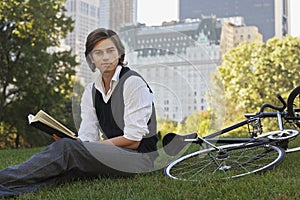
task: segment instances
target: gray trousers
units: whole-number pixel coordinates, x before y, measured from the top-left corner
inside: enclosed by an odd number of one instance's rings
[[[67,139],[60,139],[50,145],[43,151],[34,155],[26,161],[18,165],[9,167],[0,171],[0,197],[16,195],[34,191],[42,187],[48,186],[73,179],[84,178],[89,178],[102,176],[109,177],[116,176],[127,177],[132,176],[137,173],[141,173],[151,171],[153,168],[153,162],[147,154],[137,153],[137,152],[109,145],[104,145]]]

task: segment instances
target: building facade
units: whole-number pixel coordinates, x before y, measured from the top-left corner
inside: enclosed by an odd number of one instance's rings
[[[283,21],[282,22],[283,14],[283,10],[282,10],[285,0],[209,0],[211,1],[203,0],[180,0],[179,11],[179,16],[181,21],[187,18],[201,18],[208,15],[216,15],[217,18],[227,18],[231,17],[240,16],[244,17],[245,23],[249,26],[256,26],[263,36],[263,40],[265,41],[275,36],[282,36],[281,32]]]
[[[136,25],[123,27],[120,31],[124,39],[128,46],[128,48],[133,49],[138,53],[138,57],[150,57],[158,55],[162,56],[166,55],[175,54],[185,54],[187,47],[194,46],[200,35],[205,35],[212,44],[219,44],[222,25],[221,20],[214,17],[215,16],[211,16],[200,20],[187,20],[179,22],[166,22],[159,26],[146,26],[143,24]]]
[[[263,42],[263,38],[261,33],[259,33],[258,28],[255,26],[246,26],[243,21],[243,17],[235,17],[237,18],[233,18],[223,19],[222,27],[221,36],[220,46],[221,56],[225,54],[228,50],[237,46],[241,43],[244,42],[259,41]]]
[[[130,67],[141,73],[147,81],[154,92],[155,102],[157,108],[157,112],[160,117],[180,122],[195,111],[203,111],[209,108],[211,99],[210,92],[212,77],[220,63],[222,54],[229,49],[234,47],[243,42],[262,41],[262,35],[255,26],[246,26],[243,17],[219,18],[212,16],[202,19],[188,20],[177,22],[167,22],[162,24],[162,26],[149,26],[142,25],[125,27],[120,31],[122,40],[124,41],[127,48],[126,57]]]
[[[134,24],[138,23],[137,22],[137,0],[121,0],[123,1],[117,0],[99,0],[100,2],[100,25],[101,27],[113,29],[113,30],[118,31],[124,26]]]
[[[209,27],[203,25],[204,21],[191,21],[183,23],[167,23],[161,26],[154,26],[150,27],[144,26],[133,26],[124,28],[121,32],[121,37],[125,44],[127,50],[126,54],[126,58],[131,68],[139,72],[145,79],[153,91],[154,95],[154,102],[156,106],[158,116],[175,121],[179,122],[183,120],[193,112],[206,110],[209,106],[210,96],[209,98],[211,77],[219,63],[219,45],[215,43],[215,39],[211,41],[205,32],[212,33],[215,28],[207,29],[201,27]]]
[[[87,36],[89,32],[98,27],[100,23],[100,0],[67,0],[66,3],[67,15],[71,16],[74,21],[74,30],[66,37],[65,43],[71,47],[73,54],[77,56],[77,60],[80,64],[76,69],[76,75],[80,80],[83,83],[89,82],[94,79],[94,75],[89,68],[86,62],[84,53],[85,49],[85,41]]]

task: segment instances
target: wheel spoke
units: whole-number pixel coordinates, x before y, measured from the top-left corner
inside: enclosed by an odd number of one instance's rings
[[[241,146],[244,144],[234,144],[233,146],[227,145],[224,149],[225,151],[220,153],[214,149],[210,149],[202,150],[184,156],[178,159],[173,162],[167,167],[165,171],[167,175],[173,178],[184,180],[198,181],[213,178],[229,178],[238,177],[254,173],[261,171],[265,171],[271,169],[276,165],[278,165],[284,158],[284,151],[280,148],[272,146],[271,145],[267,147],[261,145],[259,146],[249,147]],[[243,148],[234,148],[239,146]],[[228,151],[226,151],[227,147]]]

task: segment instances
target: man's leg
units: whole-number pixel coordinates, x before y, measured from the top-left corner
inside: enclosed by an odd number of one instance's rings
[[[51,144],[43,151],[34,155],[25,162],[15,166],[12,166],[0,171],[0,196],[8,196],[22,194],[22,193],[34,191],[44,186],[51,185],[55,183],[67,180],[71,178],[94,177],[101,176],[123,176],[121,177],[131,176],[136,173],[150,171],[152,166],[152,162],[147,155],[140,154],[134,151],[130,151],[117,147],[109,145],[103,145],[67,139],[61,139]]]
[[[0,196],[7,196],[20,194],[28,192],[34,191],[44,186],[51,185],[64,179],[72,177],[75,178],[84,176],[86,177],[97,176],[100,170],[98,165],[101,165],[86,149],[83,145],[82,142],[68,139],[62,139],[55,142],[50,145],[43,151],[34,155],[25,162],[15,166],[8,167],[0,172]]]

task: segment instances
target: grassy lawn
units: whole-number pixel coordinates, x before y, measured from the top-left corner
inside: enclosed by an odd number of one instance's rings
[[[27,194],[13,199],[103,199],[152,199],[205,199],[223,199],[263,199],[267,200],[276,199],[281,200],[300,199],[300,152],[291,154],[287,154],[286,160],[279,166],[275,169],[266,173],[262,174],[247,176],[242,178],[227,180],[212,180],[204,182],[186,182],[173,180],[163,175],[163,169],[148,174],[138,175],[136,177],[128,179],[117,179],[105,178],[101,179],[76,181],[53,187],[43,189],[37,192]],[[11,165],[17,164],[27,159],[33,154],[42,150],[42,148],[34,149],[10,150],[0,150],[0,169]]]

